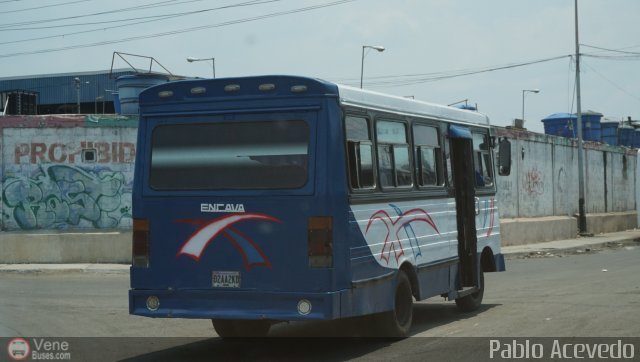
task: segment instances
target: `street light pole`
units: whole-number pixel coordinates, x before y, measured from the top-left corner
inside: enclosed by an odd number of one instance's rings
[[[363,71],[364,65],[365,49],[368,48],[376,50],[379,52],[383,52],[386,48],[383,46],[375,46],[363,45],[362,48],[361,67],[361,72],[360,87],[362,90],[363,86]]]
[[[214,79],[216,78],[215,63],[215,58],[201,58],[187,57],[186,60],[191,63],[193,62],[202,61],[211,61],[212,63],[212,74]]]
[[[525,93],[529,92],[532,93],[538,93],[541,91],[538,89],[524,89],[526,90],[522,90],[522,120],[524,123],[525,119]]]

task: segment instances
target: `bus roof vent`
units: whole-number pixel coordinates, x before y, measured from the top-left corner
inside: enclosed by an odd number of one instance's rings
[[[190,93],[196,95],[202,94],[206,93],[207,89],[204,87],[193,87],[192,89],[191,87]]]
[[[295,85],[291,87],[291,92],[295,93],[299,93],[306,92],[307,90],[307,86],[305,85]]]
[[[224,90],[227,92],[238,92],[240,89],[240,85],[238,84],[229,84],[224,87]]]
[[[271,91],[275,89],[275,84],[269,83],[265,83],[267,84],[260,84],[258,88],[261,91]]]

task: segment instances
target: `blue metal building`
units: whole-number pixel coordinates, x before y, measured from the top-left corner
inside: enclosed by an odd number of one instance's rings
[[[8,95],[13,94],[35,94],[37,107],[27,107],[20,109],[6,107],[15,114],[33,114],[33,109],[38,114],[93,113],[114,113],[114,95],[117,91],[115,82],[117,77],[124,75],[138,74],[134,69],[129,68],[88,72],[38,75],[0,78],[0,115],[4,112],[6,105],[17,98]],[[78,112],[78,97],[80,104],[80,112]]]

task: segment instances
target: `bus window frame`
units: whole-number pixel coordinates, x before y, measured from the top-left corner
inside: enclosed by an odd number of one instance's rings
[[[444,153],[444,140],[441,125],[448,123],[443,121],[441,122],[427,120],[417,119],[411,123],[412,144],[414,155],[414,162],[415,184],[418,190],[439,190],[443,189],[447,186]],[[434,157],[436,172],[436,185],[424,185],[421,183],[422,173],[422,162],[421,164],[422,156],[421,149],[425,147],[431,149],[434,153]],[[432,145],[418,143],[416,140],[415,131],[416,127],[429,127],[435,129],[438,143],[436,148]]]
[[[490,185],[478,185],[474,181],[474,185],[477,195],[491,195],[496,193],[496,181],[497,183],[495,168],[495,159],[494,150],[491,146],[491,133],[490,129],[471,127],[472,139],[473,167],[475,173],[478,154],[484,159],[486,155],[490,165],[484,165],[488,171],[490,170],[492,181]],[[487,144],[487,150],[476,150],[473,136],[478,134],[483,135]]]
[[[412,153],[413,144],[409,127],[411,123],[405,119],[399,119],[392,114],[382,114],[374,116],[374,126],[375,152],[377,160],[376,165],[378,176],[378,183],[381,191],[386,192],[398,192],[414,190],[416,185],[415,180],[415,172],[413,152]],[[377,128],[379,122],[386,122],[399,123],[404,126],[405,140],[406,143],[380,142],[378,136]],[[410,185],[398,185],[398,177],[395,162],[395,147],[406,147],[407,151],[409,168],[409,172],[411,179]],[[380,147],[391,147],[392,172],[393,176],[394,186],[383,185],[381,181],[379,162],[380,162],[379,151]]]
[[[374,138],[374,132],[372,128],[373,123],[372,118],[368,114],[361,112],[348,111],[343,113],[342,124],[344,134],[345,160],[348,185],[351,192],[356,193],[370,193],[375,191],[378,185],[377,162],[376,148]],[[373,178],[373,186],[354,188],[351,169],[352,166],[351,153],[350,147],[353,145],[359,148],[361,144],[365,144],[371,147],[372,170]],[[347,117],[359,118],[364,119],[367,123],[367,127],[369,135],[369,140],[361,140],[349,139],[347,129]],[[358,164],[356,164],[358,176],[361,174],[359,158],[357,159]],[[356,181],[359,186],[359,177]]]

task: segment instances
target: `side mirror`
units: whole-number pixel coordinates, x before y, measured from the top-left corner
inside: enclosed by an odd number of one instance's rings
[[[498,174],[502,176],[506,176],[510,174],[511,164],[511,145],[510,141],[506,138],[502,138],[499,142],[498,161]]]

